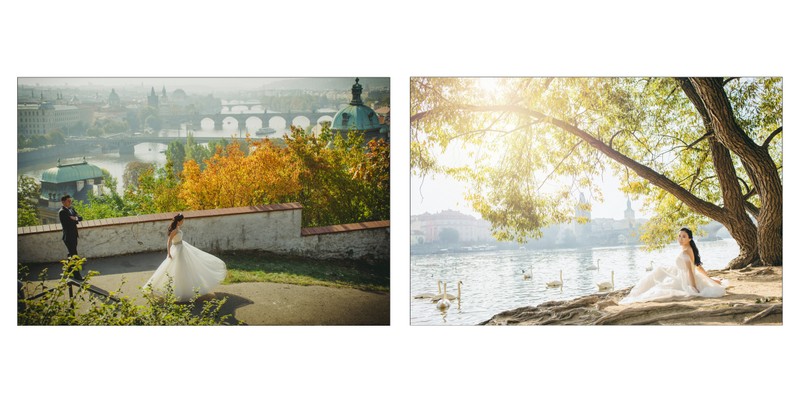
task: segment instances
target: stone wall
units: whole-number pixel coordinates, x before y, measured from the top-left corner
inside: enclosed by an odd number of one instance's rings
[[[205,251],[215,253],[232,250],[259,250],[324,259],[344,258],[371,261],[389,261],[389,221],[384,221],[301,229],[302,207],[299,203],[282,204],[184,212],[185,220],[183,227],[184,240]],[[84,221],[79,226],[78,254],[87,258],[96,258],[155,251],[166,251],[167,231],[170,222],[175,213],[164,213],[140,216]],[[66,247],[61,239],[62,233],[60,224],[47,225],[18,228],[18,263],[55,262],[66,257]]]

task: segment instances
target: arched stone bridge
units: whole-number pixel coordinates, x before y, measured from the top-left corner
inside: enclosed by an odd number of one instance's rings
[[[269,127],[271,119],[278,118],[282,118],[285,122],[285,126],[294,125],[303,125],[295,119],[302,117],[307,118],[312,126],[319,124],[326,120],[331,120],[335,116],[337,111],[322,112],[318,111],[300,111],[298,112],[253,112],[230,114],[196,115],[186,117],[183,122],[189,122],[193,125],[195,129],[199,129],[203,121],[209,119],[213,121],[215,130],[219,130],[223,129],[223,124],[235,120],[240,130],[244,127],[249,119],[256,118],[261,121],[263,127]]]

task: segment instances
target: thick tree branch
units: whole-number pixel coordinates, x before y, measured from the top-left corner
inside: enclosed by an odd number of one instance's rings
[[[460,105],[460,109],[473,112],[496,112],[507,111],[518,114],[532,117],[559,128],[577,137],[615,161],[631,169],[641,177],[670,193],[697,211],[717,221],[723,218],[725,213],[721,207],[699,198],[665,176],[615,150],[589,133],[562,120],[548,116],[540,112],[516,105],[488,105],[484,106]]]
[[[772,132],[761,146],[762,147],[766,149],[773,138],[778,134],[782,132],[782,126]]]
[[[411,116],[410,123],[412,124],[418,120],[419,120],[426,117],[431,111],[429,110],[427,111],[420,112]]]

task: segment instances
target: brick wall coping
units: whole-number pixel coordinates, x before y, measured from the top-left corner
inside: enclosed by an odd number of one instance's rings
[[[389,228],[390,221],[384,221],[375,221],[356,223],[319,227],[303,228],[301,230],[301,236],[320,235],[352,231],[385,228]]]

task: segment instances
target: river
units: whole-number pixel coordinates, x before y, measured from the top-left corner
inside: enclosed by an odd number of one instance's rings
[[[525,306],[534,306],[550,300],[566,300],[598,292],[596,282],[610,281],[613,269],[615,289],[621,289],[632,286],[639,281],[651,264],[655,267],[674,263],[680,250],[677,243],[658,251],[648,252],[641,246],[623,246],[586,249],[518,250],[502,250],[486,252],[419,255],[411,255],[411,325],[473,325],[487,320],[497,313]],[[707,270],[721,269],[732,259],[738,255],[739,248],[733,239],[723,239],[718,241],[698,242],[701,258]],[[457,281],[463,281],[461,302],[454,300],[448,311],[442,312],[428,299],[414,299],[413,296],[422,293],[437,293],[437,280],[447,282],[447,293],[457,294]],[[563,285],[562,289],[546,287],[546,282],[558,280],[560,270],[563,274]],[[531,273],[533,278],[527,280],[523,279],[523,271]]]
[[[87,162],[109,171],[118,181],[117,192],[123,194],[123,175],[127,164],[134,161],[155,164],[159,167],[166,164],[166,153],[167,145],[158,143],[142,143],[135,146],[133,154],[101,153],[99,149],[94,149],[84,154],[64,154],[62,158],[70,160],[78,160],[84,156]],[[40,180],[43,172],[57,165],[58,157],[47,161],[32,163],[22,163],[18,155],[18,170],[17,175],[25,175]],[[201,129],[193,132],[194,137],[216,137],[229,139],[233,137],[239,137],[239,132],[235,129],[214,130],[210,129]],[[158,134],[162,137],[186,137],[186,129],[175,129],[173,130],[163,130]],[[280,129],[266,137],[273,138],[281,137],[285,130]],[[250,137],[257,137],[252,133]]]

